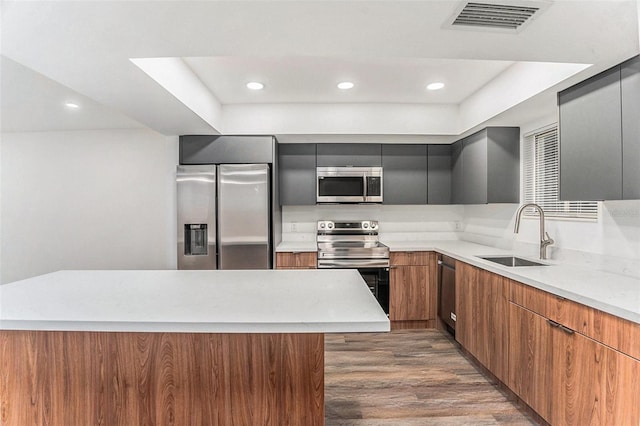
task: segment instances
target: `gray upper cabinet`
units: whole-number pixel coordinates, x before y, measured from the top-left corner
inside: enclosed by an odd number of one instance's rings
[[[622,198],[622,150],[620,68],[616,67],[589,79],[558,94],[560,128],[560,200],[602,200]]]
[[[464,139],[463,148],[463,204],[482,204],[487,203],[487,174],[488,170],[487,155],[487,144],[486,129]]]
[[[452,170],[452,145],[428,145],[428,163],[427,167],[428,177],[427,182],[428,188],[427,192],[428,204],[451,204]]]
[[[518,127],[489,127],[452,144],[452,196],[454,204],[518,203],[519,203],[520,153],[520,131]]]
[[[209,135],[185,135],[179,137],[179,163],[187,165],[196,164],[248,163],[274,163],[275,141],[274,136],[231,136]]]
[[[383,144],[382,149],[383,183],[384,204],[427,204],[427,184],[428,180],[427,169],[427,145],[395,144]]]
[[[622,168],[623,176],[623,186],[622,193],[623,199],[640,199],[640,55],[621,65],[622,120],[623,162]]]
[[[487,133],[487,196],[486,203],[520,203],[520,127],[490,127],[486,129]]]
[[[278,158],[279,184],[279,191],[280,205],[316,205],[316,144],[279,144]]]
[[[451,160],[452,164],[451,187],[451,198],[453,204],[464,204],[463,177],[463,151],[464,139],[457,141],[451,145]]]
[[[317,166],[321,167],[342,166],[382,166],[381,144],[317,144]]]

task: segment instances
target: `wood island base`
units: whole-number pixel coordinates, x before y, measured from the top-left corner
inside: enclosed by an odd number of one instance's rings
[[[42,425],[324,425],[324,333],[244,334],[113,332],[9,331],[0,329],[0,422],[3,426]]]

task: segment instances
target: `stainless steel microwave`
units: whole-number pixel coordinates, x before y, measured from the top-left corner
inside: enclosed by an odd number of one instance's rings
[[[382,167],[317,167],[317,203],[381,203],[383,200],[383,171]]]

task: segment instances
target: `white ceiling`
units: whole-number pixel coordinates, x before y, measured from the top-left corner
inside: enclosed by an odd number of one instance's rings
[[[97,102],[5,57],[0,57],[0,64],[2,76],[0,91],[2,98],[0,109],[2,132],[33,131],[90,130],[120,128],[139,128],[144,126],[112,108],[105,107]],[[77,109],[67,108],[65,103],[73,103],[81,107]]]
[[[462,3],[454,0],[310,1],[189,1],[175,1],[2,1],[2,26],[2,131],[22,131],[146,126],[166,134],[243,133],[242,121],[262,124],[246,127],[248,132],[281,133],[373,133],[406,134],[457,134],[495,118],[508,117],[515,126],[531,118],[543,108],[554,108],[554,92],[639,53],[637,0],[558,0],[546,2],[548,7],[518,34],[452,29],[446,24]],[[132,62],[131,58],[177,58],[187,65],[180,76],[160,69],[159,84]],[[73,120],[61,105],[69,96],[75,96],[92,107],[75,112]],[[448,86],[440,92],[427,92],[423,86],[434,80],[443,80]],[[263,92],[248,92],[243,85],[254,79],[266,83]],[[353,80],[357,87],[344,93],[334,86],[343,79]],[[571,77],[579,68],[562,69],[563,64],[595,64]],[[379,126],[383,112],[397,117],[386,126]],[[194,102],[193,90],[209,91]],[[548,63],[547,68],[525,66],[534,62]],[[522,88],[538,81],[542,82],[527,92]],[[285,117],[295,117],[296,125],[292,127]],[[445,129],[436,121],[451,121]],[[340,110],[340,118],[327,113]],[[399,119],[409,112],[412,120]]]
[[[196,75],[212,92],[222,104],[261,103],[327,103],[364,102],[387,103],[439,103],[458,104],[514,63],[507,61],[408,58],[338,58],[298,56],[294,57],[203,57],[183,59]],[[250,80],[265,83],[265,90],[257,91],[247,90],[246,85]],[[444,82],[447,90],[427,91],[426,85],[432,82]],[[337,84],[343,81],[355,82],[352,90],[339,90]]]

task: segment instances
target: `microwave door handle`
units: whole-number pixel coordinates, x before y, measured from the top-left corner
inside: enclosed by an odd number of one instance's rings
[[[367,175],[366,172],[363,176],[363,188],[364,186],[363,202],[367,202],[368,192],[368,182]]]

